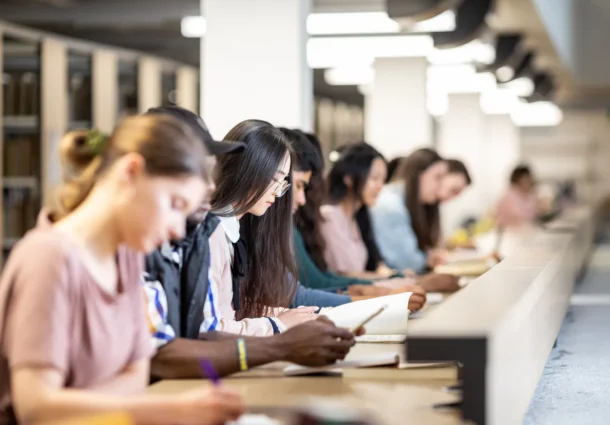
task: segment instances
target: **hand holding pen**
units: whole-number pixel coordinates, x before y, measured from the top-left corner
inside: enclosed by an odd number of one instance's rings
[[[175,422],[181,425],[217,425],[238,419],[245,411],[245,405],[241,396],[233,391],[221,387],[220,382],[220,378],[218,374],[210,361],[206,359],[201,359],[199,365],[204,378],[209,378],[215,386],[213,388],[205,387],[201,387],[184,393],[180,398],[181,408]]]

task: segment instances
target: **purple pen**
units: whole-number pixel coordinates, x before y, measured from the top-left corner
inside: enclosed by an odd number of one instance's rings
[[[205,377],[209,378],[215,386],[220,386],[220,378],[212,363],[206,359],[200,359],[199,364],[201,373]]]

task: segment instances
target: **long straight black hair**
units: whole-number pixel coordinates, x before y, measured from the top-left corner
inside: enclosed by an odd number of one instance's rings
[[[343,149],[339,158],[334,164],[328,176],[329,198],[330,203],[337,204],[350,195],[360,201],[362,192],[371,169],[373,161],[378,158],[385,161],[382,154],[369,144],[363,142]],[[368,254],[366,269],[374,272],[383,260],[376,243],[371,223],[369,209],[363,204],[354,216],[356,221]],[[350,189],[345,182],[347,176],[353,182]]]
[[[342,150],[339,158],[333,165],[330,171],[327,179],[328,183],[328,201],[332,204],[336,204],[344,200],[351,195],[359,201],[361,200],[361,194],[370,172],[373,161],[378,158],[385,160],[381,153],[373,147],[365,142],[361,142],[347,147]],[[352,183],[350,188],[346,183],[346,178],[350,179]]]
[[[288,191],[283,197],[277,199],[274,205],[261,217],[245,214],[240,221],[241,233],[245,240],[248,260],[246,276],[240,284],[240,308],[237,312],[238,318],[257,317],[265,315],[267,307],[288,307],[292,301],[296,289],[297,271],[294,255],[292,227],[292,191]],[[291,147],[281,131],[267,122],[258,120],[247,120],[238,124],[225,136],[224,140],[242,142],[246,144],[245,150],[239,154],[219,156],[217,168],[217,189],[213,195],[212,204],[213,212],[220,216],[244,214],[266,193],[279,169],[291,154]],[[291,175],[289,171],[287,178],[290,183]]]
[[[295,161],[295,165],[304,168],[299,171],[312,171],[310,182],[305,192],[306,200],[306,204],[300,208],[295,215],[295,223],[303,238],[307,252],[315,264],[321,271],[328,271],[328,266],[325,260],[324,255],[326,244],[321,232],[321,225],[324,220],[320,212],[320,208],[326,199],[327,195],[326,184],[324,176],[324,159],[323,152],[320,141],[315,135],[308,133],[303,133],[295,129],[296,133],[304,135],[316,152],[316,160],[308,160],[309,164],[299,164]],[[312,170],[304,169],[308,167]]]

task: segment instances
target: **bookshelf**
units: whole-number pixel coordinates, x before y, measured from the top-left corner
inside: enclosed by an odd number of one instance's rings
[[[68,85],[68,130],[81,129],[88,129],[92,127],[93,118],[92,101],[92,54],[69,50],[68,53]]]
[[[111,132],[118,119],[163,104],[177,103],[190,109],[196,109],[198,72],[197,68],[138,52],[106,46],[26,28],[0,19],[0,141],[0,184],[3,194],[0,200],[0,239],[3,248],[2,263],[19,239],[35,225],[37,215],[43,205],[49,205],[56,187],[62,181],[57,148],[61,137],[70,129],[94,127],[106,132]]]
[[[2,201],[2,243],[4,260],[16,242],[30,229],[35,225],[37,213],[41,205],[41,171],[40,90],[41,52],[39,43],[5,35],[2,38],[2,187],[3,194]]]
[[[138,64],[135,60],[119,59],[118,64],[118,89],[119,93],[118,100],[118,113],[120,118],[137,114],[139,110],[138,97]]]

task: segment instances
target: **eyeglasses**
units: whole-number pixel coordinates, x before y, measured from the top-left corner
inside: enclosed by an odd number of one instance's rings
[[[290,187],[291,187],[291,185],[288,181],[284,180],[280,181],[274,178],[273,181],[274,182],[276,186],[273,190],[273,195],[279,198],[285,195]]]

